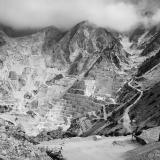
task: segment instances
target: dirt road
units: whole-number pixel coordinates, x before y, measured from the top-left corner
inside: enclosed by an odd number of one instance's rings
[[[63,154],[66,159],[67,160],[124,160],[123,155],[124,157],[125,152],[126,152],[133,149],[137,147],[139,145],[131,143],[131,138],[130,136],[128,137],[103,137],[102,139],[98,140],[97,141],[93,140],[93,137],[79,138],[74,138],[68,139],[64,141],[65,143],[63,149]],[[44,145],[49,147],[50,148],[54,147],[55,146],[55,142],[53,141],[51,142],[43,142],[41,145],[45,146]],[[120,142],[122,143],[113,145],[113,141],[122,141]],[[63,141],[59,142],[57,141],[56,143],[60,143]]]

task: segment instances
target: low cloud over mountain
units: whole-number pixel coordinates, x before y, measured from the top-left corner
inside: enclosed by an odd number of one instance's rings
[[[108,27],[120,31],[128,31],[136,26],[141,23],[145,24],[146,26],[155,24],[159,23],[160,11],[159,4],[160,4],[159,0],[115,0],[57,0],[0,0],[0,22],[6,25],[9,25],[16,28],[25,28],[29,27],[32,28],[43,27],[51,25],[54,25],[60,28],[68,29],[77,23],[84,20],[88,20],[98,25],[104,27]]]

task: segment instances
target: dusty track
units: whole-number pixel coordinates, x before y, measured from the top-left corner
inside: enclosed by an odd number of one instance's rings
[[[133,86],[132,85],[131,83],[133,82],[133,78],[129,83],[128,81],[128,87],[129,85],[132,89],[136,90],[139,94],[140,93],[139,97],[134,101],[135,102],[131,104],[131,105],[127,107],[122,118],[123,120],[123,125],[125,129],[129,132],[131,132],[131,126],[130,122],[131,122],[129,115],[129,112],[132,107],[136,104],[137,104],[137,103],[141,98],[143,95],[143,91],[142,91],[139,89]]]
[[[138,145],[136,144],[131,143],[131,137],[103,137],[102,139],[95,141],[94,141],[92,136],[90,137],[82,138],[78,137],[64,140],[60,140],[59,142],[61,145],[62,141],[64,142],[64,146],[62,152],[62,153],[66,159],[67,160],[124,160],[124,157],[123,157],[127,151],[129,151],[138,147]],[[57,142],[51,141],[53,142],[44,142],[39,145],[40,146],[47,146],[50,148],[51,148],[58,144],[58,140],[55,141]],[[118,143],[114,145],[113,144],[114,141],[118,141]]]

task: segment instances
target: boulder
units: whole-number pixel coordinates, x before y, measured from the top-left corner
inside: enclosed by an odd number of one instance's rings
[[[47,80],[46,83],[49,87],[50,86],[54,85],[55,81],[55,79],[50,79],[52,80]]]
[[[4,69],[3,68],[4,65],[2,60],[0,60],[0,69]]]
[[[102,136],[96,135],[94,136],[93,137],[94,142],[95,141],[103,139],[102,138]]]
[[[38,100],[33,100],[31,103],[31,107],[32,109],[36,109],[38,106]]]
[[[20,85],[20,86],[24,87],[26,84],[26,80],[24,78],[20,77],[19,77],[18,81]]]
[[[136,136],[137,141],[138,141],[142,144],[147,144],[159,141],[160,135],[160,126],[152,128],[145,130],[143,130],[141,134],[138,136]]]
[[[17,73],[14,71],[10,71],[9,73],[9,77],[7,78],[10,78],[12,80],[17,80]]]
[[[24,95],[24,98],[27,99],[31,99],[32,98],[32,94],[28,92],[27,91]]]
[[[59,80],[63,78],[63,75],[61,74],[59,74],[55,76],[54,79],[55,80]]]

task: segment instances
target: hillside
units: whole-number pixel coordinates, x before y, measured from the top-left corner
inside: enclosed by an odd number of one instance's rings
[[[20,36],[12,37],[4,33],[4,29],[0,33],[0,119],[10,123],[14,126],[21,126],[21,130],[23,131],[27,141],[37,143],[41,141],[48,141],[53,139],[74,136],[88,136],[98,134],[109,136],[117,136],[130,134],[134,131],[137,137],[146,129],[156,127],[160,124],[159,113],[160,107],[159,103],[160,93],[159,89],[160,87],[160,56],[159,45],[160,33],[157,27],[146,29],[141,26],[128,35],[119,33],[99,27],[84,20],[69,30],[64,32],[53,26],[37,30],[30,33],[26,32],[25,36]]]
[[[87,112],[99,110],[99,107],[106,103],[104,99],[108,99],[115,96],[116,91],[121,87],[128,76],[126,70],[130,70],[129,63],[130,59],[128,54],[123,48],[119,40],[118,40],[109,32],[103,28],[99,28],[88,22],[82,22],[73,27],[70,31],[63,33],[54,27],[50,27],[41,30],[34,34],[23,37],[19,37],[13,38],[9,37],[3,33],[1,35],[1,46],[0,50],[1,68],[1,98],[0,96],[2,111],[0,117],[10,121],[15,124],[22,124],[27,134],[35,135],[44,129],[51,130],[57,129],[60,126],[65,128],[69,126],[71,117],[84,116]],[[100,102],[95,102],[97,98],[95,97],[103,97]]]

